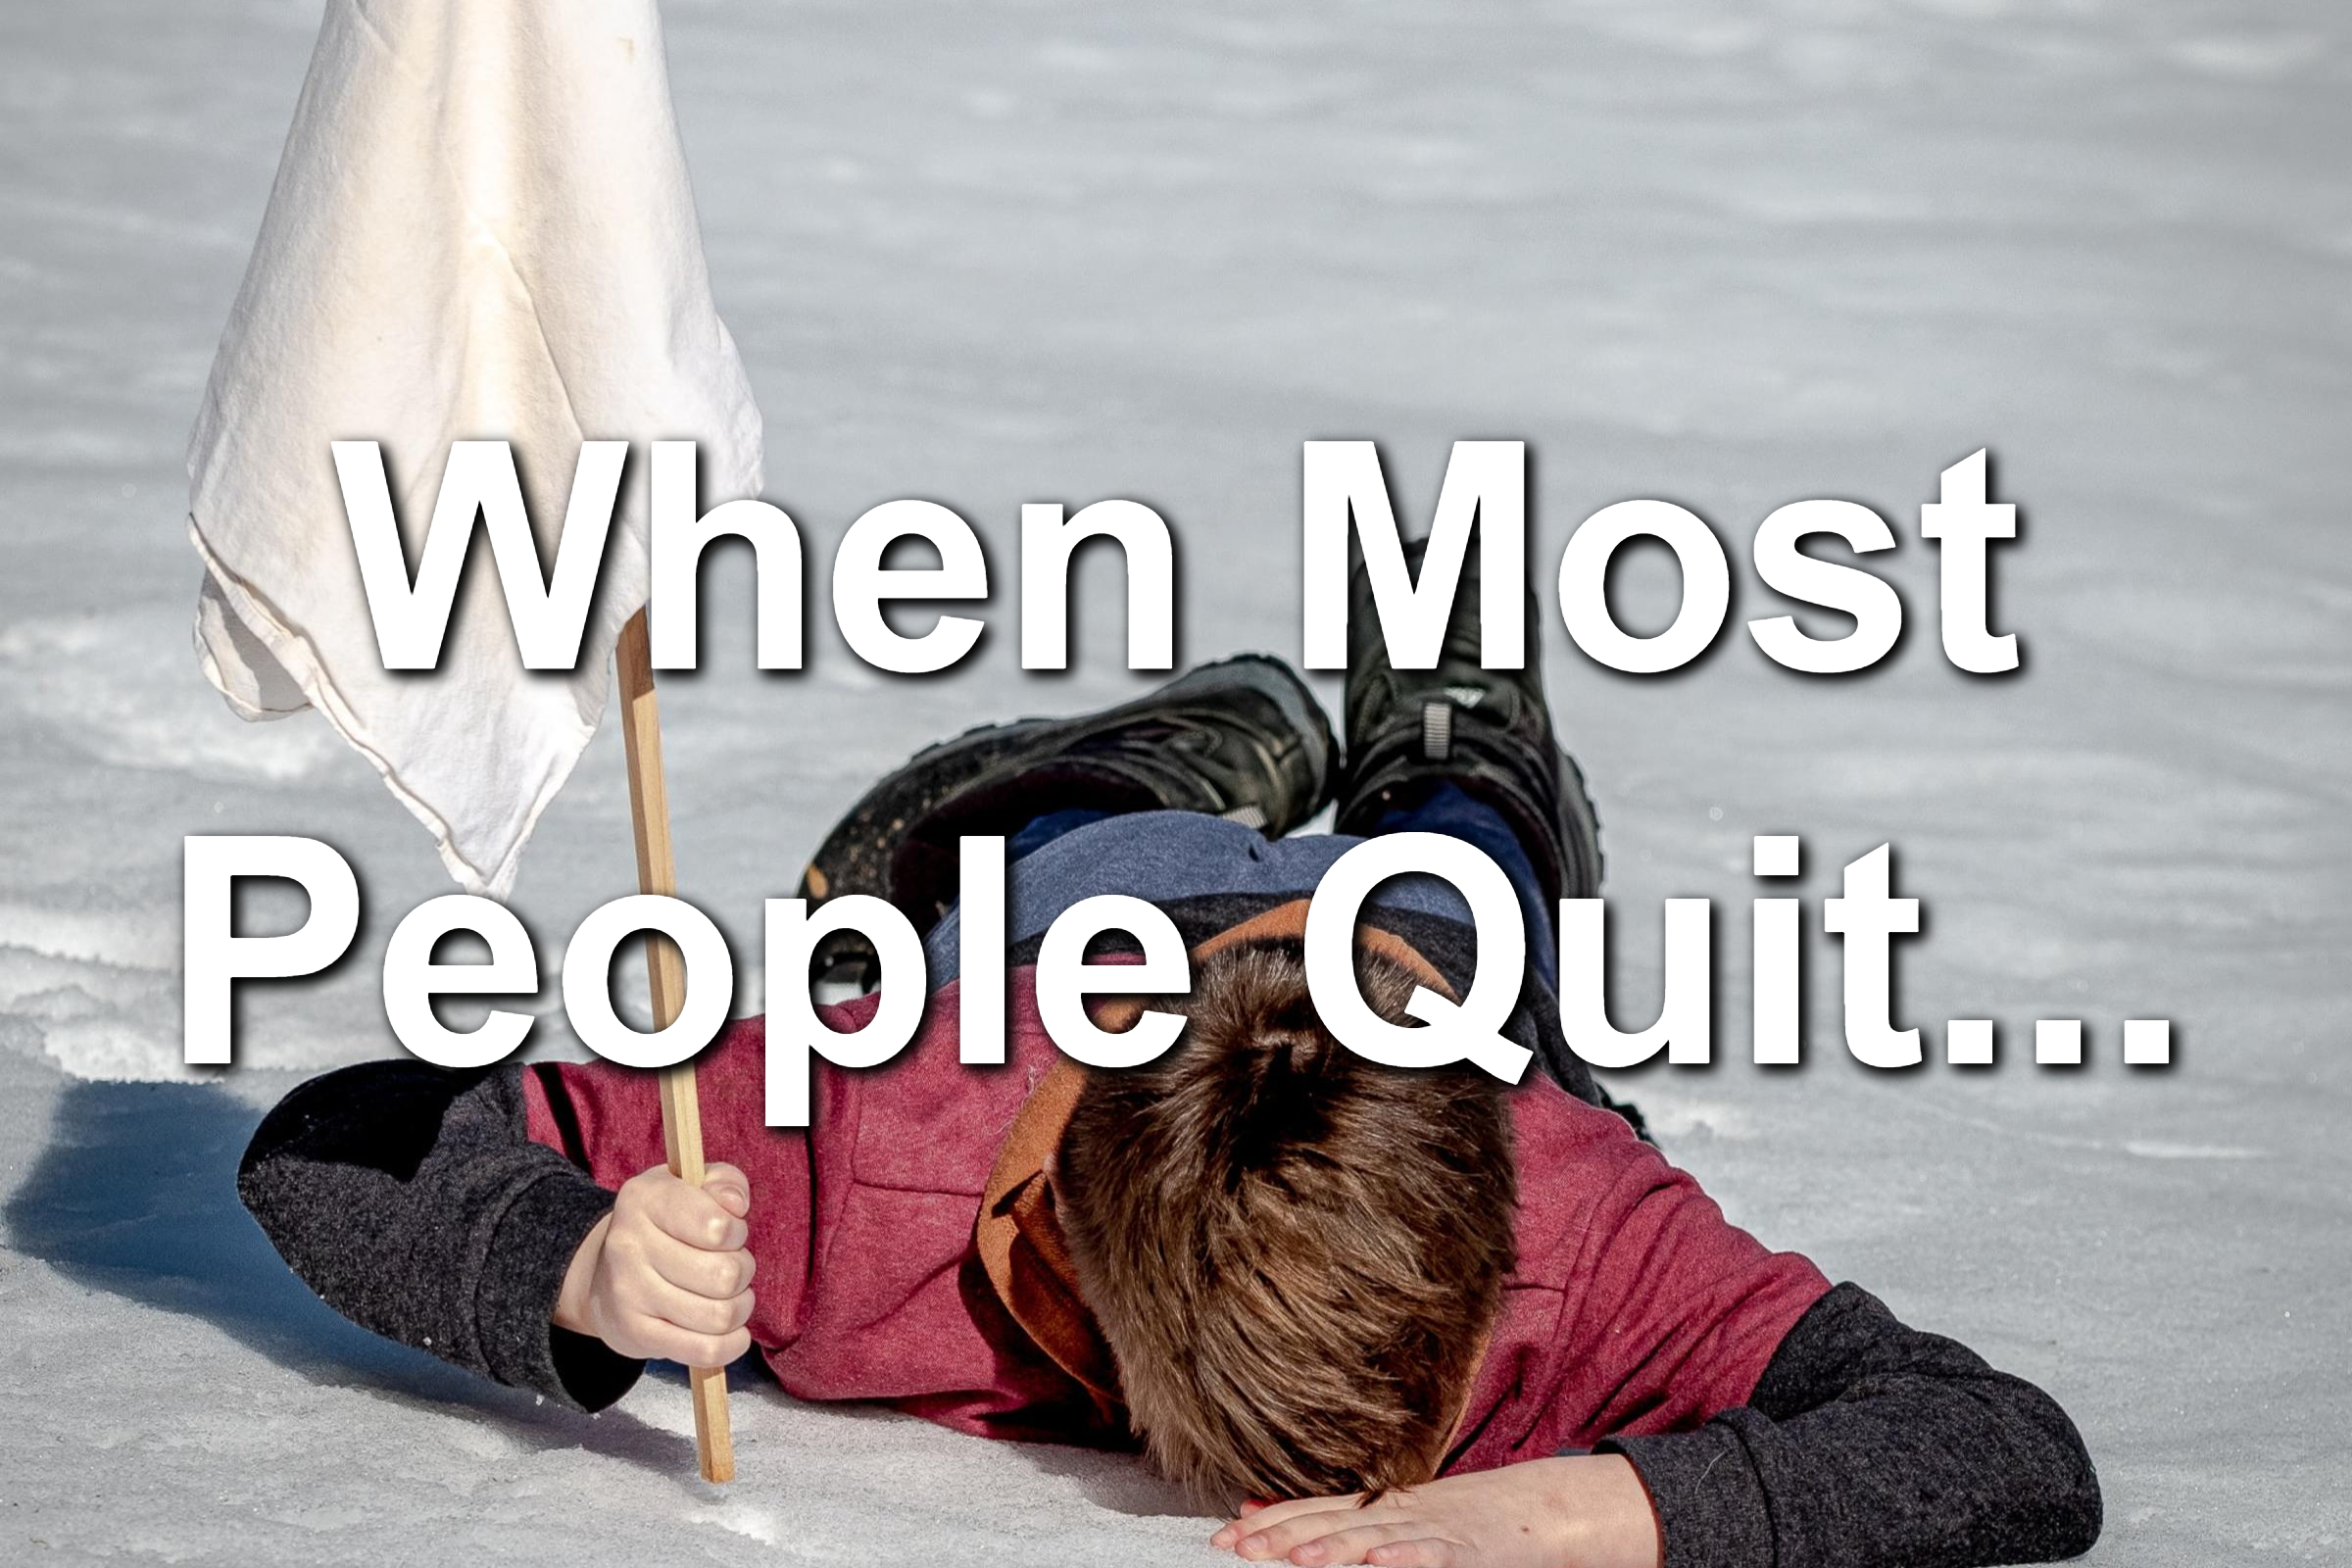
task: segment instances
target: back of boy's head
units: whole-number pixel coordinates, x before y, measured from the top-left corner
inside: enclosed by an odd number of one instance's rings
[[[1375,1064],[1342,1048],[1314,1013],[1298,946],[1274,943],[1225,951],[1200,963],[1190,1002],[1166,1005],[1191,1017],[1184,1038],[1153,1064],[1089,1075],[1058,1153],[1054,1200],[1085,1296],[1114,1354],[1131,1418],[1160,1469],[1207,1499],[1382,1493],[1429,1480],[1441,1461],[1513,1262],[1515,1191],[1507,1105],[1498,1083],[1468,1067],[1403,1071]],[[1358,979],[1373,1010],[1398,1023],[1415,982],[1392,962],[1364,958]]]

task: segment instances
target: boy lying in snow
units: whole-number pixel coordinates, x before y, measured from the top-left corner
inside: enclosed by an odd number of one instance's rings
[[[1145,1447],[1161,1469],[1214,1499],[1261,1498],[1211,1539],[1246,1559],[1316,1564],[1983,1564],[2077,1554],[2099,1533],[2100,1494],[2080,1436],[2046,1395],[1734,1228],[1556,1043],[1551,945],[1530,936],[1531,971],[1507,1032],[1550,1069],[1510,1091],[1470,1068],[1394,1071],[1339,1048],[1310,1005],[1299,953],[1307,895],[1354,836],[1413,828],[1465,838],[1506,869],[1539,935],[1556,900],[1597,891],[1598,841],[1579,774],[1552,741],[1538,674],[1482,671],[1468,581],[1437,670],[1392,670],[1358,573],[1343,766],[1312,697],[1275,661],[1234,659],[1103,714],[986,728],[924,753],[867,796],[819,850],[805,894],[880,893],[923,925],[934,995],[919,1040],[893,1064],[854,1073],[819,1063],[807,1132],[764,1127],[760,1022],[734,1024],[699,1063],[711,1179],[699,1191],[666,1174],[655,1076],[596,1062],[451,1074],[409,1059],[339,1070],[299,1089],[263,1123],[240,1172],[240,1195],[297,1273],[356,1322],[501,1381],[598,1410],[621,1396],[651,1357],[724,1365],[756,1346],[786,1391],[805,1399],[877,1399],[977,1435]],[[1159,905],[1194,946],[1194,993],[1152,1004],[1190,1016],[1185,1037],[1154,1064],[1094,1073],[1059,1055],[1040,1025],[1025,967],[1012,972],[1005,1065],[963,1066],[954,1039],[959,922],[949,905],[959,834],[1008,833],[1010,961],[1032,963],[1046,926],[1080,898],[1122,892]],[[1395,1021],[1415,985],[1463,992],[1474,958],[1466,910],[1443,885],[1402,878],[1365,906],[1358,964],[1368,1003]],[[1338,834],[1284,839],[1337,792]],[[836,1009],[837,1028],[870,1016],[872,997]]]

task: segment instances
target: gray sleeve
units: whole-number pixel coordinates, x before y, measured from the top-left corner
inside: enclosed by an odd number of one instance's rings
[[[2086,1552],[2101,1532],[2102,1504],[2095,1471],[2076,1427],[2048,1396],[2024,1380],[1997,1371],[1955,1341],[1910,1329],[1860,1287],[1842,1283],[1817,1302],[1786,1337],[1745,1408],[1728,1411],[1692,1432],[1607,1440],[1596,1450],[1625,1454],[1641,1474],[1663,1524],[1666,1568],[1864,1568],[1871,1563],[1948,1568],[2057,1560]]]
[[[238,1174],[238,1196],[290,1267],[332,1307],[361,1326],[486,1377],[594,1411],[612,1403],[634,1383],[644,1364],[615,1355],[596,1340],[558,1329],[550,1321],[568,1262],[613,1198],[560,1153],[527,1138],[519,1067],[460,1074],[405,1058],[345,1068],[300,1086],[265,1117],[245,1154]]]

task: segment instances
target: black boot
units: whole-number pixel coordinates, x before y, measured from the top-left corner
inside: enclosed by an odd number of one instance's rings
[[[1345,712],[1348,767],[1341,789],[1336,831],[1368,833],[1387,812],[1449,782],[1501,812],[1532,858],[1549,908],[1557,899],[1597,896],[1602,872],[1595,818],[1579,768],[1553,739],[1537,657],[1519,671],[1483,669],[1480,664],[1478,552],[1474,541],[1465,559],[1454,606],[1435,669],[1399,672],[1391,667],[1364,566],[1358,562],[1351,577]],[[1418,572],[1428,542],[1405,545],[1407,565]],[[1535,629],[1540,617],[1531,588],[1526,624]]]
[[[955,899],[959,836],[1012,834],[1038,816],[1072,808],[1112,811],[1182,809],[1225,816],[1277,838],[1310,817],[1330,801],[1339,763],[1332,730],[1319,705],[1288,665],[1270,657],[1247,655],[1197,667],[1146,696],[1104,710],[1064,719],[1031,718],[978,728],[929,748],[872,788],[827,836],[805,873],[800,895],[815,903],[854,893],[889,899],[922,932],[943,916]],[[862,942],[850,942],[829,958],[851,957]],[[819,972],[833,966],[820,952]]]

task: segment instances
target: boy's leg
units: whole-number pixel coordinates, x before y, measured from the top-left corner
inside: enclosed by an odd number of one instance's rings
[[[1119,813],[1091,808],[1071,808],[1046,813],[1034,818],[1006,839],[1006,862],[1017,861],[1071,831]]]
[[[854,893],[884,897],[926,931],[954,902],[959,836],[1004,835],[1015,858],[1089,820],[1133,810],[1182,809],[1228,817],[1279,838],[1327,804],[1337,776],[1338,749],[1320,707],[1288,665],[1268,657],[1247,655],[1197,667],[1145,697],[1101,711],[1063,719],[1026,719],[976,729],[927,749],[874,786],[827,835],[804,875],[800,894],[815,903]]]
[[[1409,798],[1410,804],[1395,804],[1366,830],[1369,834],[1407,832],[1437,833],[1464,841],[1488,856],[1506,875],[1517,898],[1528,940],[1528,962],[1547,989],[1557,990],[1557,955],[1552,906],[1546,904],[1537,871],[1516,832],[1498,810],[1467,794],[1459,785],[1449,781],[1434,785]]]
[[[1389,664],[1366,576],[1359,564],[1352,582],[1346,706],[1348,767],[1340,789],[1337,831],[1365,835],[1400,831],[1435,831],[1465,840],[1488,854],[1508,875],[1527,920],[1530,967],[1547,990],[1557,993],[1557,940],[1553,917],[1557,899],[1598,896],[1602,870],[1597,822],[1578,766],[1553,738],[1536,649],[1520,672],[1481,669],[1476,556],[1469,555],[1436,669],[1398,672]],[[1611,1096],[1580,1061],[1571,1073],[1554,1061],[1554,1077],[1573,1093],[1622,1116],[1645,1142],[1649,1136],[1639,1107]],[[1406,545],[1407,562],[1418,569],[1426,542]],[[1531,591],[1528,626],[1541,625]]]
[[[1482,848],[1509,874],[1527,916],[1531,961],[1548,985],[1555,983],[1556,944],[1552,916],[1558,899],[1598,896],[1602,866],[1597,825],[1580,771],[1554,738],[1535,649],[1520,671],[1482,669],[1476,551],[1466,559],[1450,620],[1435,668],[1400,672],[1390,665],[1366,573],[1359,563],[1350,584],[1349,654],[1345,710],[1348,764],[1340,789],[1337,831],[1359,834],[1412,830],[1445,832]],[[1418,570],[1427,541],[1406,545],[1407,564]],[[1532,631],[1542,623],[1531,591],[1527,623]]]

